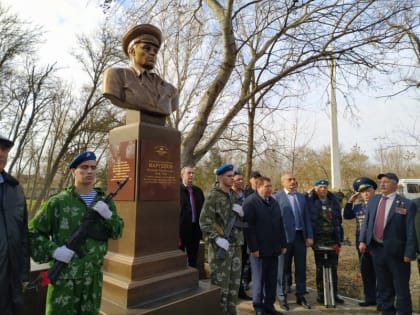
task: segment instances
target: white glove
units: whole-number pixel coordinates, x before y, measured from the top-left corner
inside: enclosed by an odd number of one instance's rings
[[[108,219],[111,218],[112,214],[112,213],[108,206],[105,202],[101,201],[98,201],[93,207],[92,209],[99,213],[104,219]]]
[[[55,259],[58,261],[63,262],[68,264],[74,255],[75,253],[74,251],[66,247],[68,246],[65,245],[59,246],[61,247],[56,248],[52,255],[54,259]]]
[[[241,206],[238,204],[234,204],[232,210],[238,214],[240,216],[238,217],[243,217],[244,215],[243,209],[242,206]]]
[[[229,243],[226,239],[221,237],[217,237],[215,241],[215,242],[219,247],[224,249],[224,250],[228,251],[229,247]]]

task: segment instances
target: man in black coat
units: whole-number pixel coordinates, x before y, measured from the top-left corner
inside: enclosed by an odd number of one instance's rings
[[[199,219],[204,200],[204,196],[202,190],[198,187],[192,184],[193,181],[194,171],[193,167],[189,166],[184,166],[181,171],[181,179],[182,181],[180,189],[180,210],[179,233],[179,248],[182,250],[187,252],[188,260],[188,265],[195,268],[197,267],[197,258],[199,247],[199,245],[202,235],[199,224]]]
[[[260,177],[256,179],[256,192],[247,197],[243,203],[244,219],[247,223],[249,227],[244,231],[250,252],[251,269],[253,276],[253,305],[257,315],[266,314],[278,315],[283,313],[276,311],[274,306],[276,295],[276,289],[278,265],[278,256],[286,251],[286,239],[280,207],[278,203],[271,197],[272,189],[271,180],[266,177]]]
[[[343,239],[343,231],[342,224],[341,207],[337,200],[332,192],[328,191],[329,181],[321,179],[314,182],[314,188],[309,193],[307,197],[307,202],[314,238],[313,248],[316,267],[316,282],[318,295],[317,300],[318,303],[324,303],[323,264],[331,266],[333,285],[335,303],[343,304],[344,300],[338,296],[338,275],[337,270],[339,258],[339,254],[341,243]],[[333,248],[336,250],[324,252],[324,247]],[[325,259],[325,253],[328,257]]]
[[[27,210],[25,197],[22,189],[17,180],[4,171],[6,165],[9,151],[13,144],[10,140],[0,135],[0,313],[3,315],[13,315],[18,314],[23,305],[23,299],[22,288],[28,284],[30,270],[28,228],[27,225]]]

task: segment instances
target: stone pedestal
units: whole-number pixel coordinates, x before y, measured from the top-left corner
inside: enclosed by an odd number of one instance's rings
[[[161,310],[174,311],[178,303],[199,309],[199,305],[206,301],[216,305],[216,312],[201,314],[218,314],[219,296],[219,288],[209,286],[205,288],[199,285],[197,269],[188,267],[185,253],[177,249],[179,219],[180,155],[180,134],[177,130],[144,122],[134,122],[110,131],[110,153],[108,181],[109,190],[113,190],[116,181],[120,181],[129,176],[129,181],[114,199],[119,213],[123,219],[125,224],[123,235],[121,239],[109,242],[109,250],[104,262],[103,302],[101,308],[102,314],[131,314],[128,309],[136,309],[135,314],[164,314]]]

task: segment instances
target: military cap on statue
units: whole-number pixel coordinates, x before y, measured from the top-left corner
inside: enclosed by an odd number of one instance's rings
[[[229,171],[233,171],[234,167],[232,164],[223,164],[217,168],[215,173],[217,174],[215,175],[221,175]]]
[[[389,173],[382,173],[377,176],[378,179],[381,179],[382,177],[386,177],[390,179],[395,180],[398,184],[399,180],[399,179],[395,173],[387,172]]]
[[[320,179],[319,179],[314,182],[314,186],[318,186],[323,185],[328,186],[329,184],[328,180]]]
[[[1,135],[0,136],[0,143],[9,148],[11,148],[14,144],[14,142],[5,137]]]
[[[141,24],[136,26],[135,26],[128,30],[122,39],[122,47],[126,55],[128,56],[128,52],[130,44],[134,39],[136,42],[140,42],[149,43],[154,45],[160,48],[162,40],[162,34],[160,30],[156,27],[150,24]]]
[[[84,152],[83,152],[78,155],[69,163],[68,168],[70,169],[75,168],[82,163],[86,161],[92,160],[96,160],[96,156],[94,152],[88,151]]]
[[[358,177],[353,183],[353,185],[354,191],[359,192],[360,192],[370,187],[371,187],[375,190],[377,189],[377,185],[375,181],[369,178],[365,177]]]

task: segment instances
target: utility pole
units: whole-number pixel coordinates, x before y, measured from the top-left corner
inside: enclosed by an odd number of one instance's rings
[[[330,129],[331,133],[330,138],[330,145],[331,167],[331,182],[332,189],[337,190],[341,189],[340,157],[339,152],[338,134],[337,119],[337,111],[336,96],[335,92],[336,88],[336,64],[334,56],[331,56],[329,63],[330,92]],[[330,50],[333,51],[333,46]]]

